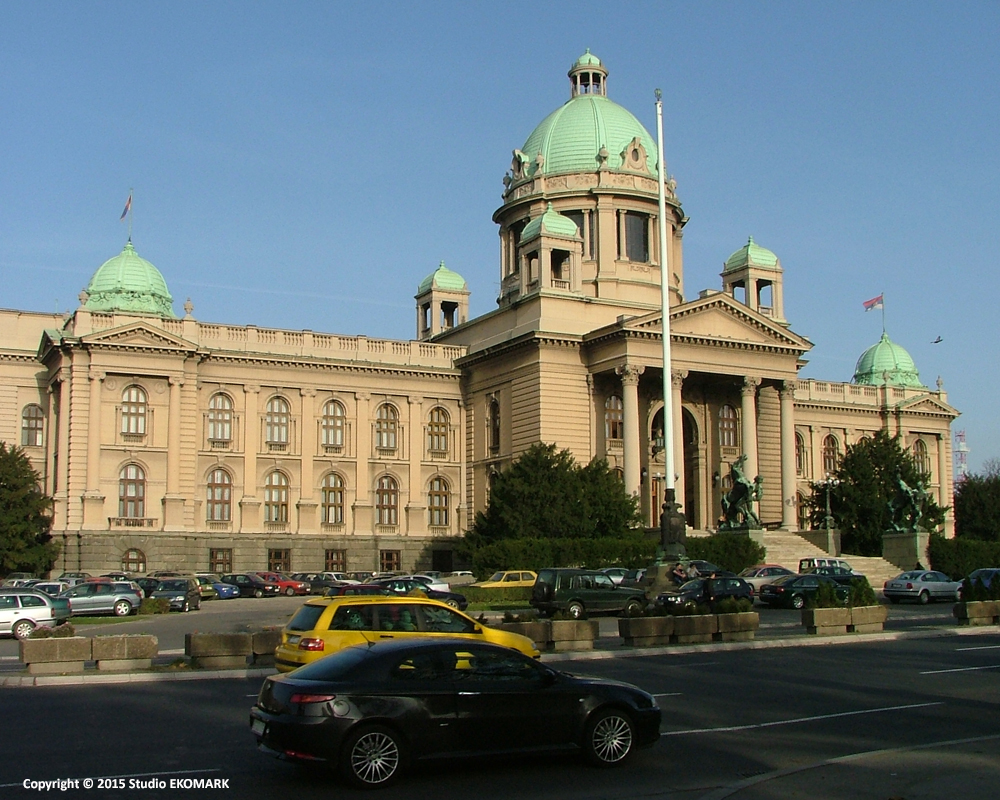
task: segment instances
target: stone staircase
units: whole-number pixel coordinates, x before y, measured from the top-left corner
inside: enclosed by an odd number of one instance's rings
[[[767,531],[764,535],[764,545],[767,551],[766,558],[767,563],[778,564],[797,571],[799,559],[809,557],[831,557],[828,553],[793,532],[781,531]],[[855,571],[864,574],[873,588],[877,591],[881,589],[885,581],[899,574],[903,570],[882,558],[874,557],[864,557],[846,554],[839,557],[847,561]]]

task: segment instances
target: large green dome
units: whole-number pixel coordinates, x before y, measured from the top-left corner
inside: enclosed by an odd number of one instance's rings
[[[172,318],[176,316],[172,309],[172,298],[162,275],[156,267],[138,255],[129,240],[121,253],[105,262],[93,275],[86,289],[88,297],[84,307],[93,311],[119,311],[128,313],[149,314]]]
[[[918,371],[912,358],[906,350],[890,340],[884,331],[879,342],[867,349],[858,360],[853,380],[854,384],[871,385],[886,385],[919,388],[926,388],[920,380]]]

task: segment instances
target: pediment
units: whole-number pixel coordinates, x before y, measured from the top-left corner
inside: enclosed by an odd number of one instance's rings
[[[182,338],[172,335],[143,323],[137,323],[83,336],[82,343],[91,346],[117,347],[133,349],[149,349],[175,351],[193,351],[197,349],[195,345]]]
[[[932,394],[917,397],[901,402],[897,407],[900,411],[904,411],[912,413],[921,413],[950,416],[955,417],[959,416],[959,412],[948,404],[942,401]]]

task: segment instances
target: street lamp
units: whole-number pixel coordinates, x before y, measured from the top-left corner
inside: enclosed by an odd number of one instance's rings
[[[823,487],[826,491],[825,518],[825,522],[824,526],[828,535],[832,527],[833,518],[831,512],[831,490],[840,484],[839,479],[833,478],[828,474],[825,480],[816,482],[816,485]]]

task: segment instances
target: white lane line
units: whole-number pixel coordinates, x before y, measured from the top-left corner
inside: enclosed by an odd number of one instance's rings
[[[984,666],[945,669],[919,672],[922,675],[927,675],[973,671],[996,669],[1000,669],[1000,665],[988,665]]]
[[[108,778],[123,779],[166,776],[186,775],[221,772],[221,768],[208,768],[204,769],[154,772],[129,774],[113,774],[93,776],[96,778]],[[23,781],[18,783],[0,784],[0,789],[4,788],[23,787]]]
[[[929,703],[912,704],[821,715],[747,725],[662,732],[660,736],[676,736],[707,733],[735,732],[749,730],[839,718],[902,710],[907,710],[942,705],[944,702],[927,702]]]
[[[960,648],[956,648],[955,652],[975,651],[980,650],[985,650],[1000,649],[1000,645],[988,645],[990,646],[967,647]]]

